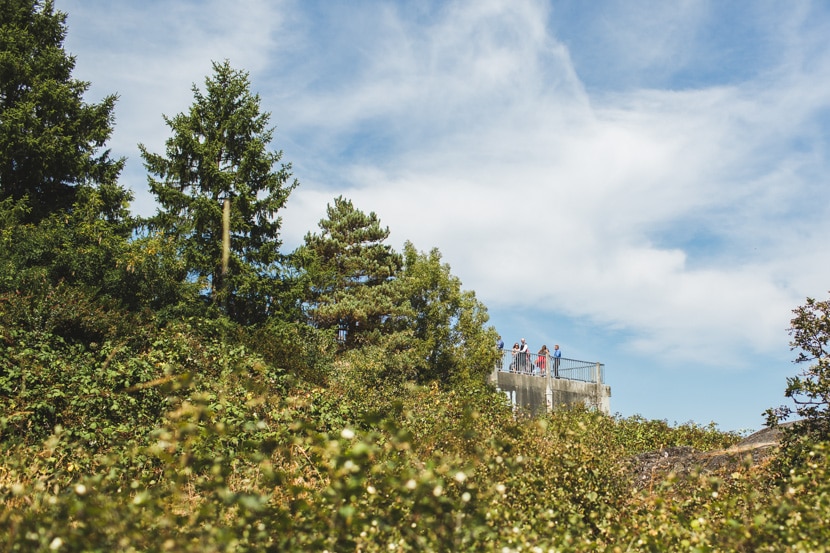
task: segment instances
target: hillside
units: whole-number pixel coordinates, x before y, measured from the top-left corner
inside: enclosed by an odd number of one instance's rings
[[[454,274],[436,247],[424,252],[407,240],[400,252],[387,243],[391,231],[374,212],[366,213],[341,195],[328,204],[326,214],[293,251],[282,250],[282,212],[298,182],[272,141],[275,132],[246,71],[216,62],[188,109],[164,119],[170,131],[161,154],[139,146],[157,211],[151,218],[135,217],[128,211],[133,194],[119,183],[124,159],[111,159],[106,144],[113,131],[116,94],[90,105],[83,98],[91,84],[71,77],[75,58],[63,50],[66,15],[41,0],[0,1],[0,41],[8,48],[0,58],[7,93],[0,96],[0,270],[0,551],[234,552],[482,552],[827,552],[830,541],[830,445],[818,435],[779,448],[777,432],[763,431],[747,438],[709,426],[611,415],[578,402],[537,416],[518,409],[486,380],[497,359],[496,333],[485,305]],[[805,329],[803,348],[826,369],[824,348],[830,332],[812,332],[830,321],[830,304],[822,304],[818,318],[811,304],[797,328]],[[827,392],[825,377],[808,391]]]

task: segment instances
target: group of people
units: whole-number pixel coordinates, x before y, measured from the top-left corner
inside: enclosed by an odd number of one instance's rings
[[[546,376],[549,366],[552,370],[552,375],[556,378],[560,378],[559,370],[561,355],[561,351],[558,344],[554,345],[554,349],[552,351],[544,344],[538,352],[534,359],[525,338],[521,338],[520,342],[515,342],[511,350],[512,358],[509,368],[509,372],[517,372],[531,374],[536,374],[538,368],[539,376]],[[504,349],[504,343],[500,335],[497,340],[497,348],[501,354]]]

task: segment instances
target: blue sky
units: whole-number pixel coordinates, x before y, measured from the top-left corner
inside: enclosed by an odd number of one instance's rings
[[[830,288],[830,185],[830,5],[820,1],[561,1],[505,0],[386,2],[375,1],[57,0],[57,8],[69,14],[66,49],[78,58],[74,76],[91,82],[88,101],[118,93],[112,153],[128,158],[121,182],[135,192],[134,212],[148,215],[155,209],[136,144],[161,153],[169,131],[162,119],[189,109],[194,84],[201,87],[214,59],[247,71],[277,129],[273,147],[282,150],[300,182],[282,215],[285,250],[293,249],[324,215],[327,203],[342,194],[365,212],[376,211],[397,249],[408,239],[423,251],[437,246],[452,270],[488,306],[493,323],[509,344],[525,336],[532,348],[559,343],[566,357],[606,363],[613,413],[679,422],[715,423],[724,430],[753,430],[762,427],[764,409],[782,404],[786,378],[797,373],[787,333],[792,310],[808,297],[825,298]]]

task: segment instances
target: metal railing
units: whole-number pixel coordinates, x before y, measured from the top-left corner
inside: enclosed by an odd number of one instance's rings
[[[576,360],[562,357],[557,360],[550,355],[545,356],[534,353],[518,353],[514,355],[511,351],[505,349],[497,369],[501,372],[509,372],[534,376],[557,377],[565,379],[593,383],[597,383],[597,372],[599,372],[600,385],[605,383],[605,367],[603,363]]]

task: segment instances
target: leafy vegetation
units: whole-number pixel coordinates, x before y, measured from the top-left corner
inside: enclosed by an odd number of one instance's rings
[[[0,149],[2,165],[16,171],[0,174],[0,530],[0,551],[827,551],[830,540],[830,458],[825,433],[795,431],[772,461],[733,463],[715,469],[654,473],[645,482],[632,467],[638,455],[683,447],[709,453],[733,446],[741,437],[706,426],[610,416],[577,405],[534,418],[515,410],[485,381],[495,355],[486,309],[461,283],[435,249],[425,254],[408,242],[400,254],[382,243],[388,235],[375,214],[365,215],[347,199],[336,198],[320,228],[296,252],[279,253],[277,213],[291,189],[288,164],[273,170],[280,157],[264,150],[272,135],[244,74],[220,63],[189,113],[170,120],[173,131],[166,157],[144,153],[163,211],[154,221],[135,221],[128,213],[129,194],[116,185],[119,163],[94,167],[89,154],[109,133],[110,101],[99,107],[97,136],[72,135],[79,143],[60,178],[46,177],[53,160],[34,168],[30,151]],[[3,75],[46,52],[65,67],[61,82],[71,85],[71,60],[61,50],[64,17],[47,1],[0,1]],[[806,395],[804,416],[822,426],[827,306],[810,300],[793,321],[794,342],[815,365],[788,388],[787,396]],[[34,128],[52,124],[30,109],[26,120],[12,117],[40,96],[3,92],[3,125],[14,118]],[[19,86],[25,92],[50,76],[52,65],[33,64]],[[45,186],[60,182],[73,193],[42,194]],[[19,45],[46,44],[29,51]]]
[[[785,396],[793,400],[796,407],[782,406],[768,411],[768,417],[773,424],[786,420],[792,415],[796,415],[802,419],[801,430],[806,430],[817,438],[827,440],[830,436],[830,348],[827,343],[830,339],[830,300],[819,301],[808,297],[805,304],[792,311],[795,315],[791,322],[790,333],[792,337],[791,348],[799,350],[795,361],[798,365],[809,364],[800,375],[788,379]]]

